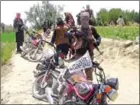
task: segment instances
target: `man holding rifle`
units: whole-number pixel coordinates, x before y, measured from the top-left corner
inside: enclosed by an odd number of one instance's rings
[[[71,37],[71,48],[73,52],[73,56],[75,54],[74,58],[78,58],[86,53],[87,49],[89,52],[92,59],[93,57],[93,49],[98,46],[99,46],[101,42],[101,38],[100,35],[99,35],[94,27],[90,25],[89,24],[90,17],[88,12],[82,12],[80,16],[80,18],[81,26],[77,28],[77,29],[70,32],[65,33],[65,35],[69,37],[70,39]],[[92,81],[93,79],[92,74],[92,70],[93,72],[92,68],[88,68],[90,69],[86,69],[85,72],[87,76],[87,79]]]

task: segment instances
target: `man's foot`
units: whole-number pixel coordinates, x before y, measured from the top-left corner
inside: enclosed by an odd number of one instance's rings
[[[16,54],[20,54],[20,51],[16,51]]]
[[[20,48],[19,52],[21,53],[22,51]]]
[[[17,50],[16,53],[17,54],[21,53],[23,51],[21,50]]]

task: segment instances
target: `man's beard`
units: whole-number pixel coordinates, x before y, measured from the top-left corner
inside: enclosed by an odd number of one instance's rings
[[[84,23],[86,22],[81,22],[81,27],[87,29],[88,29],[89,25],[89,22],[87,23],[88,22]]]

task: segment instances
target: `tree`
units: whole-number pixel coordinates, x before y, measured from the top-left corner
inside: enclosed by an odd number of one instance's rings
[[[124,20],[124,21],[126,25],[130,23],[131,23],[131,24],[135,22],[139,23],[139,12],[135,12],[134,10],[130,11],[126,10],[122,10],[119,8],[113,8],[108,11],[105,9],[104,8],[100,9],[101,10],[97,13],[97,17],[96,20],[98,25],[108,25],[108,23],[114,24],[115,22],[115,25],[117,20],[120,16],[121,15]]]
[[[138,12],[136,12],[134,19],[135,22],[140,23],[140,16]]]
[[[108,11],[104,8],[100,9],[100,10],[97,14],[97,20],[101,22],[105,25],[105,23],[108,23],[109,21],[109,16]]]
[[[62,17],[61,12],[63,11],[63,7],[62,7],[58,5],[59,6],[54,6],[54,5],[49,3],[49,1],[42,1],[42,4],[32,5],[34,6],[30,8],[28,12],[27,10],[25,13],[27,15],[27,19],[26,20],[35,28],[40,29],[43,23],[46,21],[46,22],[50,22],[50,21],[54,24],[57,17]]]
[[[125,23],[131,22],[131,23],[135,22],[139,23],[139,13],[134,11],[135,10],[129,11],[126,10],[125,12],[124,10],[122,14],[124,15],[122,15],[125,21]]]
[[[122,15],[122,10],[119,8],[112,8],[114,9],[110,9],[109,12],[109,19],[110,23],[112,20],[115,24],[120,15]]]
[[[1,23],[1,28],[2,32],[5,32],[5,24],[3,23]]]

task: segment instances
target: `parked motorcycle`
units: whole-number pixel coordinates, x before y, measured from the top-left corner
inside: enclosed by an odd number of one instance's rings
[[[83,104],[103,104],[107,103],[107,98],[110,100],[114,101],[115,100],[117,96],[118,84],[118,80],[119,79],[115,78],[106,79],[105,76],[103,68],[100,67],[99,63],[95,62],[92,61],[89,55],[89,52],[85,52],[87,53],[80,58],[76,60],[70,62],[66,62],[70,65],[64,64],[68,66],[64,68],[56,68],[54,65],[54,68],[50,68],[54,63],[53,59],[51,59],[50,63],[47,70],[44,70],[44,75],[43,73],[38,77],[34,83],[33,88],[33,95],[35,98],[42,99],[47,98],[50,104],[58,103],[59,104],[70,104],[68,103],[78,104],[82,103]],[[88,67],[93,67],[95,71],[94,71],[97,77],[99,77],[99,79],[97,79],[98,83],[99,84],[94,84],[86,80],[86,77],[83,71],[87,68],[90,68]],[[77,81],[72,79],[74,78],[71,78],[77,75],[75,74],[83,74],[78,77],[84,78],[81,80],[83,81]],[[37,93],[34,91],[37,91],[41,93]],[[97,69],[99,70],[98,72],[97,74]],[[60,60],[61,62],[64,60]]]
[[[56,50],[55,46],[50,43],[46,41],[46,43],[47,43],[53,47],[54,49],[52,53],[51,51],[51,55],[50,53],[48,57],[48,53],[45,57],[45,54],[43,58],[45,58],[38,64],[36,68],[37,70],[38,71],[34,71],[34,76],[37,78],[34,83],[33,86],[32,90],[33,96],[34,97],[38,99],[44,99],[42,98],[46,97],[45,92],[45,88],[40,88],[40,83],[41,83],[40,79],[41,81],[44,77],[44,74],[46,79],[45,79],[46,81],[48,77],[49,81],[47,81],[48,85],[50,80],[50,84],[52,84],[51,80],[54,80],[50,78],[52,77],[50,77],[51,73],[54,75],[55,75],[55,71],[53,71],[57,68],[61,68],[63,65],[62,57],[62,53],[60,52],[56,52]],[[59,61],[58,63],[60,64],[56,64],[56,58],[59,54]],[[57,75],[61,72],[58,71],[56,71],[56,75]]]
[[[52,48],[53,49],[47,49],[46,53],[43,54],[43,59],[37,64],[36,69],[34,72],[34,77],[37,77],[43,73],[47,70],[50,69],[50,68],[48,68],[51,62],[52,63],[51,61],[53,60],[53,68],[51,64],[51,68],[51,69],[55,69],[55,67],[63,68],[61,67],[65,66],[63,64],[63,62],[61,62],[61,59],[65,60],[64,59],[64,54],[62,53],[60,52],[62,51],[56,52],[56,47],[50,43],[46,41]],[[59,56],[58,60],[60,61],[58,63],[60,64],[56,64],[57,55],[58,56]]]
[[[29,36],[27,40],[25,42],[21,48],[22,50],[21,57],[22,57],[32,62],[37,62],[41,60],[43,56],[43,48],[45,44],[44,40],[46,39],[43,39],[39,33],[34,30],[32,30],[32,33],[29,33],[29,32],[26,28],[25,26],[21,27],[24,28],[24,29],[28,35]]]

